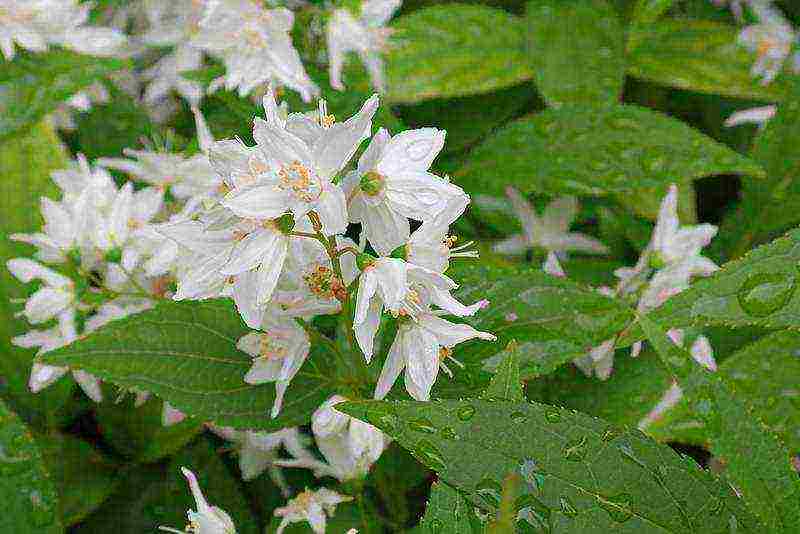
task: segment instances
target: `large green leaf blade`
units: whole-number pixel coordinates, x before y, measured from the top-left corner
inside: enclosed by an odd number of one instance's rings
[[[3,504],[3,512],[0,516],[0,531],[18,534],[55,534],[63,532],[57,509],[57,496],[54,483],[46,470],[41,452],[27,428],[15,413],[0,400],[0,498]]]
[[[366,401],[338,405],[338,409],[381,428],[438,473],[443,481],[466,493],[474,504],[492,513],[499,507],[502,481],[513,472],[525,479],[524,494],[516,501],[518,510],[528,509],[528,517],[542,530],[565,533],[636,532],[681,532],[728,533],[732,523],[738,526],[738,532],[759,532],[759,526],[729,486],[701,469],[691,460],[681,458],[667,446],[658,444],[637,431],[625,431],[598,419],[564,409],[534,403],[476,400],[449,400],[424,403],[408,401],[392,402]]]
[[[528,24],[528,60],[532,66],[537,87],[548,104],[557,106],[567,103],[613,103],[619,100],[625,76],[624,33],[615,9],[604,0],[533,0],[526,5],[526,17]]]
[[[46,114],[52,111],[56,106],[84,88],[126,65],[125,60],[87,56],[64,50],[53,50],[42,54],[21,53],[11,62],[4,62],[0,68],[0,138],[8,136],[37,122]]]
[[[757,58],[736,42],[739,29],[730,25],[713,21],[686,19],[663,19],[656,24],[634,27],[629,37],[630,46],[627,57],[629,74],[635,77],[665,85],[698,92],[768,101],[781,101],[787,94],[786,77],[780,76],[770,84],[762,84],[751,75],[751,67]]]
[[[420,524],[413,532],[417,534],[432,532],[439,534],[479,534],[483,532],[483,528],[473,511],[474,507],[455,489],[442,482],[438,481],[432,486],[425,513],[421,520]]]
[[[449,4],[424,8],[400,17],[393,22],[393,43],[387,56],[388,101],[400,103],[413,103],[432,98],[452,97],[483,93],[510,86],[531,78],[532,74],[526,60],[524,22],[519,18],[498,9],[477,5]]]
[[[710,432],[712,453],[724,462],[726,473],[770,532],[787,532],[800,523],[800,480],[791,465],[789,453],[748,405],[746,399],[735,393],[717,373],[711,372],[696,362],[687,351],[671,342],[663,329],[647,317],[640,317],[640,323],[665,365],[677,379],[696,415],[703,419]]]
[[[742,174],[763,177],[764,172],[757,164],[677,120],[647,109],[631,105],[596,106],[586,105],[567,105],[510,123],[474,149],[464,166],[453,174],[453,180],[469,192],[500,195],[509,184],[525,193],[564,194],[595,196],[658,188],[663,189],[669,184],[717,174]]]
[[[796,292],[797,278],[800,273],[797,266],[800,261],[800,229],[796,229],[779,239],[750,251],[745,257],[724,264],[721,269],[709,277],[697,280],[686,290],[671,298],[661,306],[647,315],[653,322],[672,328],[678,328],[692,325],[703,326],[721,325],[735,328],[751,325],[773,329],[790,328],[795,329],[800,328],[800,293]],[[624,344],[643,338],[642,330],[636,324],[619,343]]]
[[[311,412],[332,393],[327,373],[319,371],[319,367],[332,359],[319,357],[323,349],[317,345],[288,389],[280,416],[272,420],[268,414],[275,398],[274,384],[249,385],[242,380],[252,363],[251,357],[235,348],[238,339],[248,331],[231,301],[225,300],[212,300],[201,302],[163,302],[151,310],[114,322],[89,336],[70,345],[41,356],[42,361],[52,364],[84,369],[104,379],[124,387],[150,391],[185,413],[225,426],[269,430],[302,424],[309,420]]]
[[[631,311],[619,302],[569,280],[550,276],[537,269],[523,269],[472,266],[458,269],[457,279],[462,283],[456,295],[461,301],[469,303],[484,299],[490,300],[490,305],[465,321],[480,330],[494,333],[499,339],[494,342],[474,342],[455,349],[455,356],[466,368],[457,370],[453,381],[443,378],[437,382],[434,396],[451,397],[465,396],[483,389],[504,357],[503,349],[514,339],[518,343],[516,352],[521,378],[527,379],[549,373],[570,360],[586,354],[590,348],[612,337],[625,328],[633,318]]]

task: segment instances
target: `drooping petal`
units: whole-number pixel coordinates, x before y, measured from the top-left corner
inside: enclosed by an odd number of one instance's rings
[[[100,403],[103,399],[102,391],[99,379],[93,375],[83,370],[74,370],[72,373],[74,378],[85,394],[95,402]]]
[[[387,178],[386,189],[386,197],[393,210],[415,220],[424,221],[435,216],[446,207],[448,200],[453,197],[466,195],[462,189],[437,176],[423,170],[400,170]]]
[[[391,138],[384,151],[378,166],[378,171],[385,176],[392,176],[409,171],[418,171],[423,172],[429,169],[433,161],[444,146],[445,138],[445,131],[434,128],[422,128],[413,130],[408,130],[400,133]]]
[[[380,128],[372,138],[367,148],[358,160],[358,173],[363,174],[372,170],[376,170],[378,164],[384,151],[390,140],[390,135],[385,128]]]
[[[403,331],[399,330],[391,346],[377,383],[374,394],[374,398],[379,400],[385,398],[393,386],[406,364],[403,349]]]
[[[284,263],[288,252],[288,238],[284,236],[275,241],[275,245],[267,250],[262,258],[262,262],[258,269],[258,290],[257,303],[259,306],[267,303],[272,296],[283,268]]]
[[[235,189],[229,193],[222,199],[221,203],[240,217],[245,217],[263,219],[272,219],[280,216],[287,211],[290,204],[290,198],[286,191],[279,189],[273,183]]]
[[[493,342],[497,337],[490,333],[479,331],[469,325],[452,323],[439,317],[429,314],[423,314],[418,319],[421,327],[435,335],[438,343],[446,347],[451,347],[468,340],[476,338]]]
[[[359,347],[364,355],[367,363],[371,361],[374,345],[374,338],[380,324],[380,318],[383,311],[383,305],[379,296],[373,296],[369,302],[369,306],[362,321],[354,324],[354,334]]]
[[[272,250],[279,246],[278,242],[284,239],[280,232],[269,229],[263,229],[252,232],[242,239],[235,247],[232,253],[229,262],[222,268],[222,274],[231,275],[236,275],[251,270],[262,264],[263,258]]]
[[[323,227],[322,231],[326,235],[331,235],[342,234],[346,231],[348,223],[347,203],[344,192],[338,185],[326,184],[323,188],[322,194],[315,204],[315,210],[318,214]]]
[[[403,337],[403,351],[406,364],[405,375],[405,387],[409,394],[418,401],[427,401],[430,397],[430,392],[438,374],[439,366],[439,351],[440,345],[435,334],[424,328],[412,328]]]
[[[369,136],[373,117],[378,108],[379,100],[377,95],[373,95],[364,103],[359,111],[343,123],[335,123],[318,138],[312,150],[318,175],[324,180],[330,180],[343,169],[350,160],[362,142]]]

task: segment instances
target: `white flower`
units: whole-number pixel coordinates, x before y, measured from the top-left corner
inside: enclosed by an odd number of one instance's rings
[[[235,526],[229,515],[223,510],[215,506],[211,506],[206,500],[195,476],[191,471],[184,467],[180,468],[188,482],[198,510],[188,510],[187,513],[189,523],[184,531],[180,531],[170,528],[162,526],[158,529],[179,534],[185,534],[185,532],[191,532],[197,534],[236,534]]]
[[[107,56],[119,53],[126,41],[124,34],[111,28],[94,27],[86,26],[92,6],[90,3],[82,3],[77,0],[0,0],[0,50],[8,61],[15,57],[15,44],[22,48],[35,52],[45,52],[50,45],[60,45],[82,53]]]
[[[493,247],[495,251],[504,254],[525,254],[529,249],[537,247],[560,254],[573,251],[591,254],[604,254],[608,252],[607,247],[594,238],[580,233],[568,232],[578,213],[578,203],[574,197],[561,197],[551,202],[539,217],[528,201],[514,188],[509,186],[506,190],[513,211],[519,219],[524,233],[515,235],[498,243]],[[479,204],[484,204],[484,200],[478,197]],[[485,207],[493,208],[493,205]]]
[[[294,456],[302,456],[308,454],[303,445],[299,431],[295,428],[287,428],[274,432],[258,432],[246,430],[236,430],[232,428],[208,425],[211,430],[225,439],[234,443],[239,460],[239,465],[243,480],[248,481],[256,478],[269,469],[271,478],[284,492],[288,491],[288,487],[279,470],[275,466],[279,450],[283,447]]]
[[[341,79],[341,75],[346,55],[350,52],[356,52],[369,73],[372,86],[381,92],[385,91],[385,84],[381,54],[386,49],[388,38],[391,34],[391,29],[383,27],[399,8],[402,0],[364,0],[361,5],[361,12],[357,18],[347,9],[335,9],[327,26],[327,40],[329,64],[330,85],[339,91],[344,89]]]
[[[82,241],[82,233],[85,228],[81,215],[76,213],[75,206],[65,202],[56,202],[46,197],[42,197],[40,209],[44,222],[43,231],[32,234],[11,234],[10,239],[34,245],[37,249],[35,257],[43,262],[52,263],[61,263],[67,260],[67,255],[74,249],[78,249]]]
[[[132,182],[127,182],[118,192],[114,199],[108,212],[99,218],[96,230],[93,237],[96,245],[101,251],[109,251],[115,248],[123,249],[135,239],[137,231],[146,225],[161,210],[163,199],[163,191],[157,188],[149,187],[134,192]],[[125,268],[133,267],[129,264]]]
[[[50,119],[54,127],[60,130],[69,131],[75,130],[77,126],[73,118],[73,111],[84,112],[89,111],[92,107],[93,103],[106,103],[110,100],[110,96],[105,86],[102,82],[95,82],[87,88],[75,94],[57,107],[50,115]]]
[[[767,106],[752,108],[736,112],[732,114],[725,120],[724,125],[728,127],[739,126],[737,125],[752,123],[763,127],[775,114],[777,111],[777,105],[769,105]]]
[[[332,181],[349,161],[362,141],[368,137],[372,118],[378,106],[377,94],[367,100],[358,113],[343,123],[326,124],[313,139],[306,135],[305,139],[293,133],[289,128],[290,123],[275,119],[276,107],[271,92],[265,100],[268,121],[256,118],[253,135],[267,165],[258,176],[254,184],[236,188],[226,195],[221,203],[239,216],[260,219],[268,219],[278,217],[290,210],[298,220],[311,210],[319,213],[325,235],[344,233],[347,225],[347,212],[343,190]]]
[[[238,88],[239,95],[246,96],[254,89],[273,81],[297,91],[306,102],[320,91],[305,71],[298,53],[293,46],[290,33],[294,20],[293,12],[283,8],[265,9],[255,0],[214,0],[208,2],[203,18],[200,22],[200,30],[192,43],[222,60],[226,68],[226,75],[212,83],[208,90],[224,85],[229,91]]]
[[[410,232],[409,218],[425,222],[444,210],[450,197],[466,195],[462,189],[427,171],[444,145],[445,132],[434,128],[423,128],[403,132],[393,137],[383,128],[378,131],[359,160],[357,170],[347,176],[343,184],[347,193],[350,222],[360,222],[365,237],[379,254],[388,255],[397,247],[407,242]]]
[[[543,270],[544,272],[553,276],[562,278],[567,277],[555,253],[551,251],[548,254],[545,262],[543,266]]]
[[[170,403],[164,401],[162,409],[162,426],[167,427],[175,425],[185,420],[187,416],[182,412],[173,407]]]
[[[333,516],[337,505],[341,503],[351,501],[352,497],[345,496],[326,488],[320,488],[316,490],[306,490],[287,502],[286,506],[277,508],[274,512],[274,516],[283,518],[275,534],[282,534],[288,524],[300,522],[308,522],[315,534],[325,534],[327,516]]]
[[[444,363],[449,358],[458,363],[452,356],[452,348],[456,345],[471,339],[496,340],[495,336],[489,333],[479,331],[468,325],[453,323],[439,317],[428,311],[424,311],[415,319],[406,319],[401,322],[378,381],[374,395],[376,399],[382,399],[387,395],[401,372],[405,369],[405,386],[408,393],[415,399],[421,401],[429,401],[431,389],[436,379],[440,366],[449,376],[453,375]]]
[[[25,258],[17,258],[7,261],[7,267],[11,274],[24,283],[29,283],[34,280],[41,280],[45,285],[27,299],[23,314],[31,324],[37,324],[45,322],[63,313],[73,313],[77,300],[74,283],[71,279],[52,270],[32,260]]]
[[[317,477],[331,476],[342,482],[363,478],[388,445],[389,440],[379,429],[335,410],[334,406],[348,399],[335,394],[319,407],[312,416],[312,428],[317,446],[327,462],[318,461],[310,452],[303,451],[302,455],[292,454],[294,458],[290,460],[278,460],[275,464],[286,467],[297,467],[311,469]]]
[[[610,376],[613,370],[615,346],[615,339],[612,338],[591,349],[588,354],[572,361],[585,375],[590,377],[594,374],[599,380],[607,380]]]
[[[761,77],[763,86],[769,84],[780,72],[786,59],[790,54],[798,35],[782,14],[773,6],[768,3],[758,2],[751,2],[749,5],[758,20],[758,23],[745,27],[738,36],[739,43],[757,54],[757,59],[751,70],[751,74],[756,78]]]
[[[253,357],[253,365],[244,378],[245,382],[252,384],[276,382],[276,396],[270,415],[275,419],[280,411],[287,387],[302,366],[309,354],[310,342],[308,335],[294,320],[290,318],[267,313],[264,317],[263,332],[252,332],[242,337],[237,343],[237,348]]]

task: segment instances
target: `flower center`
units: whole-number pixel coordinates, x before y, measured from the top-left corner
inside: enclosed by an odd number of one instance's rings
[[[298,199],[305,202],[312,202],[316,200],[320,197],[322,191],[320,182],[311,170],[298,161],[295,161],[288,166],[284,166],[278,171],[279,183],[279,188],[285,191],[289,191]]]
[[[332,269],[326,266],[317,264],[313,269],[306,273],[303,277],[311,293],[323,299],[341,299],[345,290],[341,280],[333,273]]]
[[[385,181],[385,177],[376,171],[370,171],[361,176],[359,187],[366,195],[372,196],[376,196],[384,190]]]
[[[261,337],[259,351],[259,358],[270,360],[279,360],[285,358],[287,354],[287,349],[275,335],[265,332]]]

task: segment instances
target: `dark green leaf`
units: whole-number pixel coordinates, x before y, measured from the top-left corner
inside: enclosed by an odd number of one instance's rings
[[[737,42],[738,28],[727,24],[703,20],[683,19],[665,19],[656,24],[632,29],[629,38],[628,73],[638,78],[678,88],[699,92],[769,101],[781,101],[787,94],[786,78],[780,76],[770,84],[762,84],[752,76],[750,70],[756,58]]]
[[[453,174],[454,181],[472,193],[502,195],[505,187],[511,184],[524,193],[567,194],[593,196],[661,188],[673,182],[682,183],[704,176],[718,174],[749,174],[762,177],[764,172],[757,164],[674,119],[634,105],[590,106],[565,105],[509,124],[475,148],[463,167]]]
[[[11,62],[4,62],[0,68],[0,138],[6,137],[37,122],[44,116],[77,92],[114,71],[122,68],[127,64],[123,60],[88,56],[62,50],[52,50],[46,53],[38,54],[21,53]]]
[[[320,370],[332,360],[318,344],[288,389],[280,416],[275,419],[270,418],[269,412],[275,397],[274,384],[249,385],[242,380],[252,363],[251,357],[235,349],[238,339],[248,331],[231,301],[225,299],[200,302],[163,302],[151,310],[114,322],[80,341],[42,356],[44,361],[54,364],[82,368],[104,379],[124,387],[150,391],[169,402],[176,408],[203,421],[213,421],[224,426],[269,430],[298,425],[309,421],[311,413],[332,393],[331,374]]]
[[[45,468],[41,452],[24,423],[0,400],[0,498],[3,504],[3,511],[0,515],[0,532],[19,534],[55,534],[64,532],[58,514],[58,502],[55,485]]]
[[[800,522],[800,480],[791,465],[789,453],[765,425],[743,397],[735,393],[719,374],[707,370],[693,359],[686,350],[675,345],[655,322],[643,315],[639,322],[664,363],[683,389],[694,414],[703,420],[709,431],[712,453],[725,464],[725,472],[770,532],[788,532]]]
[[[521,401],[525,398],[523,389],[523,385],[520,379],[519,349],[516,341],[511,341],[506,348],[504,352],[499,354],[502,358],[488,387],[484,392],[482,396],[485,398],[494,398],[512,401]]]
[[[114,490],[120,480],[117,476],[118,468],[96,451],[90,444],[72,436],[55,433],[36,435],[36,440],[42,451],[48,469],[53,476],[59,495],[59,505],[62,521],[66,525],[72,525],[82,520],[105,501]]]
[[[32,255],[32,247],[5,238],[12,233],[32,232],[41,228],[42,222],[38,209],[39,197],[55,193],[58,189],[50,179],[50,172],[65,167],[67,162],[66,155],[53,129],[46,123],[41,123],[33,128],[26,134],[8,140],[0,145],[0,209],[0,232],[4,237],[0,242],[0,284],[3,296],[0,302],[0,373],[4,380],[0,381],[0,395],[28,422],[42,427],[55,425],[59,410],[65,403],[72,388],[72,378],[65,378],[36,395],[29,392],[28,383],[31,366],[35,351],[13,346],[10,341],[14,336],[22,334],[31,328],[26,321],[15,316],[22,308],[21,304],[13,303],[15,299],[25,298],[32,290],[21,283],[9,273],[5,266],[7,261],[12,258]]]
[[[187,524],[186,510],[197,510],[188,485],[180,470],[183,466],[195,473],[208,504],[224,509],[231,517],[239,534],[259,534],[259,528],[239,484],[223,462],[219,453],[208,439],[202,438],[182,451],[167,465],[162,464],[153,466],[141,465],[125,473],[122,485],[106,504],[74,529],[75,534],[90,534],[110,532],[117,534],[139,534],[157,532],[158,526],[166,526],[181,530]]]
[[[554,106],[570,103],[595,104],[618,102],[622,89],[625,73],[624,31],[615,10],[604,0],[533,0],[527,4],[528,40],[528,60],[532,66],[537,86],[549,105]]]
[[[440,481],[432,486],[425,513],[419,526],[414,532],[421,534],[426,533],[449,534],[480,534],[484,531],[474,511],[474,506],[455,489]]]
[[[442,481],[466,493],[474,504],[494,512],[500,503],[501,484],[508,474],[516,473],[524,479],[523,493],[517,501],[517,507],[535,528],[561,533],[644,532],[678,532],[729,533],[730,524],[736,524],[740,532],[760,532],[757,523],[728,485],[698,467],[692,460],[681,458],[667,446],[658,444],[637,431],[622,430],[601,420],[564,409],[533,403],[475,400],[449,400],[427,403],[407,401],[394,402],[366,401],[338,405],[338,409],[381,428],[438,473]]]
[[[392,24],[394,32],[387,60],[388,100],[400,103],[412,103],[428,99],[478,94],[513,85],[531,78],[532,74],[526,60],[524,37],[524,21],[499,9],[476,5],[450,4],[424,8],[396,19]]]

